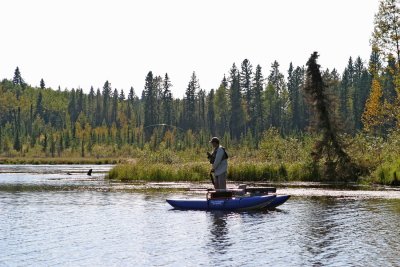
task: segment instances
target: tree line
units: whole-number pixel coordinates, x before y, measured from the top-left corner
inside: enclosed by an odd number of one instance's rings
[[[304,98],[305,71],[303,66],[294,67],[291,63],[285,77],[276,61],[272,64],[268,76],[264,78],[261,66],[253,67],[249,60],[245,58],[238,68],[234,63],[230,69],[228,77],[223,76],[217,89],[203,90],[194,71],[190,78],[183,99],[174,98],[171,89],[173,85],[167,73],[162,77],[149,72],[145,78],[145,86],[139,98],[132,86],[128,91],[113,89],[109,81],[104,82],[103,89],[91,87],[87,95],[82,88],[67,90],[46,88],[43,78],[38,88],[27,85],[17,66],[12,80],[4,79],[0,84],[0,150],[5,153],[11,149],[20,152],[40,144],[43,151],[55,155],[68,148],[88,150],[95,144],[115,144],[119,147],[126,144],[141,147],[150,141],[152,146],[157,146],[163,141],[172,146],[179,140],[181,146],[192,145],[190,141],[195,139],[200,145],[204,145],[210,136],[222,136],[230,143],[239,142],[243,139],[251,139],[252,146],[256,147],[264,131],[273,127],[278,129],[284,135],[307,132],[311,116]],[[351,57],[342,76],[335,70],[324,70],[323,76],[331,91],[338,99],[337,111],[346,123],[347,132],[354,134],[362,128],[361,115],[370,90],[372,73],[365,67],[363,61],[359,57],[353,62]],[[374,60],[369,65],[376,64]]]
[[[167,73],[159,75],[149,71],[145,78],[145,85],[139,96],[131,86],[128,91],[114,89],[108,80],[101,88],[90,88],[89,93],[85,93],[82,88],[67,90],[47,88],[42,78],[39,87],[28,86],[17,66],[12,79],[4,79],[0,84],[0,153],[9,155],[33,150],[53,156],[61,156],[65,150],[78,151],[83,156],[99,146],[108,146],[118,150],[125,146],[156,149],[160,146],[176,149],[206,145],[210,136],[221,136],[226,145],[235,144],[257,148],[264,132],[272,128],[277,129],[283,136],[294,135],[300,136],[309,132],[315,120],[305,96],[305,67],[291,64],[285,72],[275,60],[267,72],[259,65],[254,66],[247,58],[239,64],[233,63],[227,75],[222,77],[216,89],[206,90],[202,88],[195,72],[190,76],[183,99],[174,97],[172,93],[173,83]],[[349,58],[343,71],[324,69],[321,74],[333,107],[330,111],[341,124],[341,132],[354,135],[363,131],[378,135],[384,135],[397,127],[399,115],[399,45],[399,10],[397,0],[382,0],[375,18],[375,25],[371,40],[372,47],[370,58],[366,61],[359,57]]]

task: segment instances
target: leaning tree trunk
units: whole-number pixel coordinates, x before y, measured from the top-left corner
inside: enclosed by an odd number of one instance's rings
[[[331,180],[355,180],[359,175],[359,168],[352,162],[350,157],[344,150],[343,145],[337,132],[338,126],[333,116],[335,115],[330,115],[330,106],[331,100],[326,91],[326,87],[323,81],[320,70],[320,65],[317,64],[318,53],[314,51],[307,63],[307,66],[305,90],[308,102],[315,115],[315,130],[321,133],[322,136],[320,140],[316,142],[312,155],[315,164],[323,160],[324,166],[324,178]]]

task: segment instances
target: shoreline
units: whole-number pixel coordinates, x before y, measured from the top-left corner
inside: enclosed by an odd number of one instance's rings
[[[3,165],[84,165],[88,164],[101,165],[107,165],[111,164],[113,165],[122,163],[126,163],[126,160],[121,158],[114,159],[112,158],[78,158],[80,157],[74,158],[57,158],[39,157],[35,158],[27,157],[28,158],[22,157],[9,157],[11,158],[4,157],[0,157],[0,166]]]

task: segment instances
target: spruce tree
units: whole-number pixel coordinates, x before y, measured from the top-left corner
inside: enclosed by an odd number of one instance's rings
[[[383,96],[386,101],[391,104],[395,103],[396,97],[396,74],[395,76],[396,70],[396,62],[395,58],[391,55],[389,55],[387,60],[387,64],[383,71],[382,80],[383,78]]]
[[[253,133],[255,133],[257,140],[264,129],[264,122],[263,99],[263,85],[264,79],[262,73],[262,69],[260,65],[257,65],[252,87],[253,89],[254,97],[253,95],[253,100],[254,112],[253,112],[251,120],[253,121],[254,125],[253,130],[252,128]]]
[[[206,94],[204,90],[202,89],[200,89],[197,95],[197,99],[198,107],[196,113],[197,113],[198,129],[201,130],[205,129],[206,123]]]
[[[240,75],[235,63],[234,63],[230,71],[230,111],[231,115],[230,120],[230,132],[231,136],[235,139],[239,139],[244,129],[245,120],[244,111],[242,105],[242,96],[240,88]]]
[[[102,123],[103,119],[102,102],[102,98],[101,93],[99,88],[98,87],[96,94],[96,106],[95,111],[96,109],[95,116],[96,126],[100,126]]]
[[[228,88],[228,82],[226,78],[225,73],[224,76],[221,82],[221,85],[225,87],[226,88]]]
[[[152,71],[150,71],[147,75],[145,81],[145,87],[143,92],[144,108],[144,125],[146,136],[146,140],[149,140],[151,132],[153,131],[152,126],[157,123],[156,122],[157,113],[156,115],[157,106],[156,89],[154,84],[154,80]]]
[[[72,124],[73,125],[74,125],[78,117],[78,114],[76,108],[76,96],[75,89],[72,89],[70,93],[70,97],[68,107],[68,112],[70,116]]]
[[[169,77],[167,73],[166,72],[165,77],[163,83],[162,103],[163,111],[162,110],[163,115],[163,123],[170,125],[172,124],[173,108],[173,99],[171,91],[172,84]]]
[[[125,100],[125,94],[123,89],[121,89],[118,99],[121,103],[122,102]]]
[[[137,97],[136,95],[133,87],[131,87],[128,95],[127,108],[127,112],[126,114],[128,119],[130,120],[132,118],[132,114],[136,99],[137,99]]]
[[[219,88],[216,90],[214,102],[215,111],[216,131],[216,135],[222,136],[229,132],[229,128],[230,118],[231,115],[230,110],[228,96],[228,91],[223,82],[222,82]]]
[[[45,83],[43,79],[43,77],[40,81],[40,87],[41,89],[45,89]]]
[[[208,130],[212,136],[216,136],[215,114],[214,103],[215,95],[214,90],[215,89],[211,89],[210,93],[208,94],[207,103],[207,114]]]
[[[193,72],[187,87],[185,94],[184,104],[185,128],[187,129],[196,130],[197,128],[197,123],[195,114],[196,112],[196,99],[197,93],[199,89],[199,83],[197,78],[195,72]]]
[[[109,128],[111,125],[110,120],[111,122],[110,113],[110,101],[112,89],[111,90],[111,85],[107,80],[104,85],[103,88],[102,94],[103,98],[103,102],[102,111],[103,111],[102,118],[106,123],[106,124]]]
[[[382,63],[381,58],[379,52],[379,48],[373,45],[369,61],[368,71],[372,78],[375,78],[379,76],[382,69]]]
[[[118,106],[118,102],[119,96],[117,88],[116,90],[115,88],[113,94],[112,98],[111,115],[111,124],[113,123],[117,123]]]
[[[81,88],[76,90],[76,114],[78,117],[80,113],[84,111],[84,97],[83,90]]]
[[[22,86],[26,84],[25,83],[22,77],[20,72],[19,67],[16,67],[16,68],[14,72],[13,83],[14,85],[18,85]]]
[[[270,74],[268,77],[268,83],[270,91],[269,94],[270,110],[271,126],[279,128],[282,126],[283,112],[286,103],[286,84],[284,80],[284,76],[279,70],[279,63],[276,61],[274,61],[271,66]]]
[[[351,159],[348,154],[344,151],[344,145],[338,133],[338,126],[334,117],[335,115],[331,111],[331,101],[320,71],[320,66],[316,61],[319,55],[315,51],[309,59],[307,63],[307,76],[305,88],[308,97],[308,101],[315,115],[315,123],[314,127],[321,135],[321,139],[316,142],[312,155],[315,165],[322,159],[324,159],[324,177],[330,180],[350,180],[357,179],[359,172],[359,167],[352,163]]]
[[[88,116],[91,125],[94,126],[96,125],[95,116],[95,94],[93,86],[91,86],[90,91],[88,97]]]
[[[38,116],[43,117],[44,110],[42,100],[43,102],[42,92],[39,91],[36,101],[35,117]]]
[[[255,122],[251,119],[254,119],[254,104],[253,99],[252,78],[252,72],[253,74],[252,66],[249,60],[245,59],[242,63],[241,66],[240,79],[240,83],[241,91],[243,91],[245,100],[246,102],[246,109],[247,115],[250,119],[250,128],[253,128]]]
[[[355,130],[359,130],[362,128],[361,117],[363,112],[366,99],[366,91],[369,91],[368,90],[365,86],[363,79],[365,79],[366,78],[362,76],[366,70],[362,61],[360,57],[357,57],[357,58],[354,64],[354,87],[353,100],[352,102],[354,115]]]

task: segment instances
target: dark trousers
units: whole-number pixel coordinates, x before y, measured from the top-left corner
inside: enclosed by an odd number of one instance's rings
[[[226,189],[226,179],[227,173],[226,172],[219,175],[218,176],[214,175],[214,185],[215,189]]]

